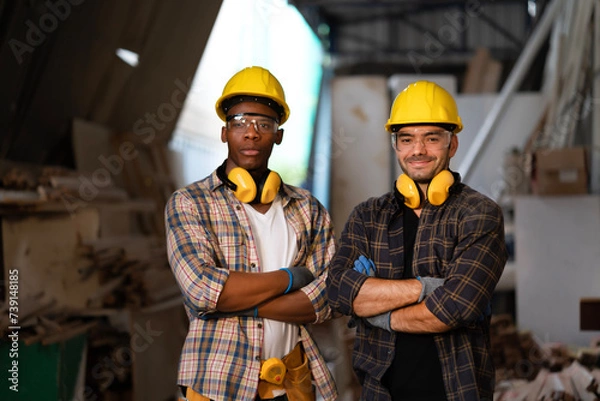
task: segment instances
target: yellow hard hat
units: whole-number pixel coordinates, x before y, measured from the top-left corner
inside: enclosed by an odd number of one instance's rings
[[[439,124],[456,126],[452,132],[457,133],[461,131],[463,127],[454,98],[443,88],[436,83],[422,80],[410,84],[403,91],[398,94],[393,103],[391,110],[390,116],[384,128],[390,133],[393,125],[400,125],[431,124],[435,125]]]
[[[290,111],[285,99],[284,91],[279,81],[266,69],[256,66],[252,66],[243,69],[232,76],[224,87],[222,95],[217,101],[215,106],[217,114],[225,122],[227,109],[231,108],[234,104],[229,103],[230,100],[243,101],[255,101],[264,103],[275,110],[280,115],[279,124],[282,125],[289,117]]]

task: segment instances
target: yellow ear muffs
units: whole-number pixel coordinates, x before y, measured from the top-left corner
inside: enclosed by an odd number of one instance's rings
[[[216,171],[220,179],[233,191],[236,198],[242,202],[247,203],[258,203],[267,204],[272,202],[275,198],[281,186],[282,181],[279,175],[275,172],[269,170],[256,182],[250,173],[242,167],[234,167],[225,178],[225,163]]]
[[[453,174],[447,170],[443,170],[434,177],[429,184],[427,190],[427,199],[432,205],[439,206],[445,202],[449,195],[449,190],[455,181]],[[407,207],[414,209],[418,208],[422,202],[420,189],[416,183],[409,177],[405,174],[401,174],[396,181],[396,187],[399,192],[404,198],[404,202]]]
[[[263,204],[267,204],[272,202],[275,198],[280,188],[282,182],[280,176],[275,172],[270,171],[267,176],[262,186],[260,202]]]
[[[257,188],[253,178],[250,173],[246,170],[239,167],[234,167],[230,172],[227,177],[236,187],[234,191],[234,194],[238,200],[245,203],[249,203],[253,201],[256,197],[257,192]]]
[[[401,174],[398,178],[396,182],[396,187],[400,193],[404,198],[405,205],[412,209],[418,208],[421,203],[421,198],[420,191],[415,182],[405,174]]]
[[[432,205],[439,206],[445,202],[449,195],[449,191],[450,187],[454,184],[454,177],[452,173],[447,170],[443,170],[434,177],[428,186],[427,193],[427,198]]]

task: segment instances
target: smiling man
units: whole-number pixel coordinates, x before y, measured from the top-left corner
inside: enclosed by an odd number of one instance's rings
[[[228,147],[228,158],[208,177],[178,190],[171,197],[165,210],[169,263],[181,290],[190,325],[180,358],[178,381],[187,400],[265,400],[298,401],[335,400],[337,393],[332,377],[306,325],[325,321],[331,317],[325,291],[326,269],[335,249],[335,239],[330,216],[324,207],[306,190],[285,184],[277,173],[267,167],[274,146],[282,143],[284,125],[290,113],[281,84],[267,69],[249,66],[235,74],[225,85],[222,96],[216,101],[216,112],[223,121],[221,139]]]
[[[392,106],[389,120],[385,126],[403,173],[398,177],[392,192],[368,200],[355,207],[343,231],[339,247],[331,265],[327,283],[329,302],[333,310],[352,317],[350,321],[356,328],[353,361],[355,372],[362,386],[361,400],[439,401],[444,400],[493,400],[494,368],[490,351],[489,324],[491,297],[507,260],[502,211],[495,202],[460,182],[460,175],[449,170],[450,161],[458,147],[457,135],[463,128],[455,101],[447,91],[433,82],[417,81],[398,94]]]

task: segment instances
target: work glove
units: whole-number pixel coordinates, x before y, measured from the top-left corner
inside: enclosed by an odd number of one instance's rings
[[[239,311],[229,312],[217,312],[204,314],[199,317],[203,320],[209,320],[222,318],[237,317],[258,317],[258,307],[248,309]]]
[[[486,318],[492,314],[492,312],[491,303],[488,303],[486,307],[486,308],[482,314],[477,320],[479,323],[483,322]]]
[[[303,266],[293,266],[295,267],[283,268],[279,269],[287,272],[289,276],[289,283],[287,288],[284,293],[285,294],[295,291],[309,284],[315,279],[313,275],[307,267]]]
[[[390,318],[391,320],[391,311],[389,311],[384,313],[370,317],[364,319],[372,326],[383,329],[389,331],[387,332],[392,332]]]
[[[371,277],[375,277],[376,269],[374,263],[371,259],[366,258],[366,257],[362,255],[354,261],[354,266],[353,270]],[[372,326],[383,329],[392,332],[390,324],[391,312],[389,311],[384,313],[370,317],[364,319]]]
[[[362,255],[354,261],[354,266],[353,270],[366,275],[370,277],[374,277],[376,270],[374,263],[371,259],[366,258],[366,257]]]
[[[417,276],[416,278],[420,281],[422,285],[422,289],[419,297],[417,302],[419,303],[423,301],[423,299],[437,288],[443,284],[445,280],[444,278],[440,278],[428,277]]]

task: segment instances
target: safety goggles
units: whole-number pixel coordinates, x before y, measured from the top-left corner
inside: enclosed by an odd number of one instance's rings
[[[277,120],[269,116],[257,113],[243,113],[231,115],[226,117],[227,129],[234,133],[245,134],[251,125],[253,125],[255,132],[262,134],[273,134],[277,132],[278,128],[278,124]],[[247,118],[248,116],[255,117],[251,119]]]
[[[431,131],[420,134],[416,134],[408,132],[392,132],[391,139],[392,147],[398,151],[408,151],[412,150],[419,144],[429,151],[438,151],[449,147],[452,133],[445,130],[441,130],[439,131]]]

